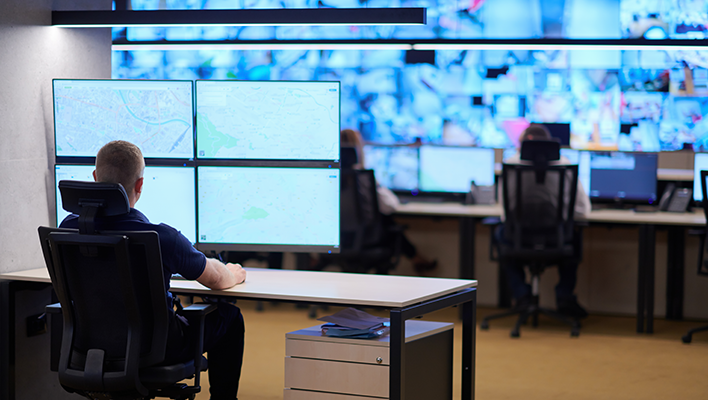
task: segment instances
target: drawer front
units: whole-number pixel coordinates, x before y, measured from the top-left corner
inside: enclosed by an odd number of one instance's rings
[[[286,356],[310,358],[328,360],[354,362],[379,365],[389,365],[389,347],[362,345],[355,345],[330,342],[286,339]]]
[[[284,389],[284,394],[283,399],[286,400],[383,400],[388,398],[361,396],[354,396],[341,394],[331,393],[317,392],[301,390]]]
[[[375,397],[388,397],[389,391],[389,370],[388,366],[363,364],[285,357],[285,387],[288,388],[321,391]]]

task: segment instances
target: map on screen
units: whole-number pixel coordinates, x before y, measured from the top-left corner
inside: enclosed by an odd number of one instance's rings
[[[253,159],[339,160],[340,103],[340,82],[250,81],[196,81],[197,123],[197,158]]]
[[[196,240],[196,217],[194,171],[194,167],[168,167],[146,166],[144,173],[143,190],[135,208],[142,212],[152,224],[164,223],[173,227],[178,230],[194,244]],[[70,214],[63,209],[58,184],[60,180],[94,181],[92,173],[96,167],[90,165],[55,165],[57,225]]]
[[[54,118],[56,155],[78,157],[84,156],[93,157],[103,145],[113,140],[125,140],[135,144],[140,148],[144,156],[150,158],[193,158],[193,98],[191,81],[62,80],[54,80]]]
[[[246,167],[198,167],[198,231],[200,243],[283,245],[312,245],[339,246],[339,193],[340,189],[339,170],[319,168],[268,168]]]

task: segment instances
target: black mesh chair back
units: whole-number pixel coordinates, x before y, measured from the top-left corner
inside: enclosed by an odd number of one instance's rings
[[[107,219],[129,213],[130,209],[125,191],[121,185],[104,183],[61,181],[59,185],[65,210],[79,214],[79,230],[39,227],[39,233],[45,259],[55,291],[60,302],[63,319],[62,343],[58,369],[60,382],[66,389],[87,395],[93,393],[119,393],[123,396],[133,394],[140,397],[148,396],[149,388],[174,383],[194,371],[195,365],[180,364],[169,369],[152,368],[164,363],[172,303],[168,304],[163,273],[159,237],[155,231],[133,232],[112,232],[95,230],[101,226],[96,217]]]

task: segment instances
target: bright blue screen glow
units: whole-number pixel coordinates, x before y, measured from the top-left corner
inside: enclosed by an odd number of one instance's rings
[[[693,197],[695,201],[703,201],[703,196],[701,183],[700,172],[703,170],[708,170],[708,153],[696,153],[694,160],[694,176]]]
[[[143,191],[135,207],[140,211],[154,224],[164,223],[173,227],[178,230],[189,239],[192,243],[196,243],[196,214],[194,182],[194,167],[165,167],[147,166],[144,171]],[[94,181],[92,174],[95,168],[91,165],[55,165],[57,226],[69,213],[62,208],[60,192],[58,190],[58,182],[62,180]]]
[[[312,168],[212,167],[198,167],[198,226],[200,243],[274,245],[308,245],[339,246],[339,204],[340,182],[338,169]]]
[[[418,157],[418,148],[407,146],[384,146],[368,145],[364,147],[364,166],[368,169],[373,169],[378,184],[389,188],[393,190],[401,190],[410,191],[418,189],[418,170],[419,166]]]
[[[494,149],[454,147],[422,146],[420,150],[420,190],[427,192],[453,192],[462,193],[470,191],[470,184],[473,180],[477,186],[489,186],[494,185],[495,172],[494,165]]]

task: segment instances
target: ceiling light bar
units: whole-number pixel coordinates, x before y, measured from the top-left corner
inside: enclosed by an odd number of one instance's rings
[[[496,50],[513,51],[511,50],[546,51],[562,50],[573,51],[610,50],[620,51],[625,50],[632,50],[649,51],[653,50],[674,51],[703,51],[708,50],[708,46],[688,45],[638,45],[606,44],[595,45],[593,44],[496,44],[461,44],[448,43],[444,44],[413,44],[413,50],[482,50],[491,51]]]
[[[412,50],[414,45],[408,44],[386,44],[364,43],[342,44],[342,43],[314,44],[300,44],[296,43],[284,44],[200,44],[116,44],[112,45],[112,51],[168,51],[191,50],[280,50],[405,50]]]
[[[191,10],[99,11],[52,11],[52,25],[59,27],[86,28],[117,27],[177,27],[224,26],[300,26],[333,25],[426,25],[426,8],[297,8],[295,9],[253,9],[219,10],[207,9]]]

